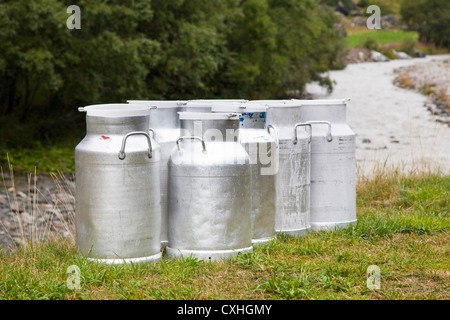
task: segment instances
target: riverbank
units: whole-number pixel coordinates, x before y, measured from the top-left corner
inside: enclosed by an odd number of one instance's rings
[[[386,62],[370,62],[354,64],[349,64],[344,70],[330,71],[329,75],[331,80],[335,83],[332,94],[328,94],[313,84],[306,89],[317,98],[332,99],[351,98],[347,110],[347,122],[356,134],[356,158],[359,176],[371,175],[378,168],[396,168],[405,172],[413,170],[420,171],[436,171],[440,170],[446,174],[450,173],[450,159],[448,151],[450,147],[450,126],[436,121],[436,116],[429,112],[425,106],[428,102],[428,97],[414,90],[401,88],[395,84],[396,69],[424,65],[430,63],[438,63],[450,59],[449,54],[402,60],[393,60]]]
[[[33,174],[14,176],[13,171],[2,172],[0,187],[0,250],[8,251],[18,246],[28,243],[36,244],[52,237],[59,237],[74,242],[75,230],[75,187],[74,178],[66,174],[38,175]]]
[[[393,83],[403,88],[415,90],[415,91],[427,96],[429,100],[426,103],[427,110],[436,116],[435,120],[446,124],[450,126],[450,56],[449,59],[433,59],[430,61],[423,64],[401,67],[393,71],[399,75],[397,75]]]

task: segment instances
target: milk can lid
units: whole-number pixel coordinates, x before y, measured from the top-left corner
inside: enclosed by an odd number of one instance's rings
[[[249,104],[243,103],[230,105],[230,104],[215,103],[217,104],[212,105],[212,112],[237,112],[244,113],[259,112],[263,112],[267,111],[268,106],[265,104]]]
[[[211,107],[211,108],[217,105],[222,106],[239,106],[246,103],[247,101],[248,100],[236,99],[217,99],[203,100],[199,99],[197,100],[189,100],[184,102],[183,105],[190,108],[200,108]]]
[[[249,100],[243,99],[193,99],[188,101],[188,102],[201,103],[244,103],[248,101]]]
[[[186,112],[178,112],[181,121],[182,120],[239,120],[240,113],[232,112],[224,113],[196,112],[190,112],[184,111]]]
[[[160,108],[158,109],[171,108],[177,108],[185,103],[186,103],[186,101],[180,100],[127,100],[127,103],[132,104],[140,104],[147,105],[153,107]]]
[[[265,105],[269,108],[297,108],[302,106],[302,104],[300,100],[277,100],[279,101],[268,102],[264,102]]]
[[[304,105],[333,105],[346,104],[352,99],[350,98],[344,98],[340,99],[323,99],[303,100],[298,100],[294,99],[291,101],[296,101]]]
[[[97,105],[91,105],[83,107],[77,108],[81,112],[87,112],[87,116],[110,117],[118,117],[141,116],[145,116],[149,114],[151,107],[147,105],[143,104],[99,104]]]

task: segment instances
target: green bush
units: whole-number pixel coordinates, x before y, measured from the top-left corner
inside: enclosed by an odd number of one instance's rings
[[[388,59],[393,60],[397,59],[396,55],[394,54],[392,50],[387,50],[389,51],[384,51],[382,52]]]
[[[329,6],[333,7],[333,8],[337,6],[339,2],[343,4],[342,5],[348,10],[351,10],[353,6],[352,4],[352,0],[321,0],[321,2]]]
[[[364,48],[366,48],[370,50],[373,50],[378,51],[378,44],[377,40],[371,37],[369,37],[365,40],[364,40],[363,44],[362,44]]]
[[[376,5],[380,8],[380,12],[382,16],[390,14],[393,14],[394,12],[392,4],[388,3],[386,2],[388,1],[378,1],[374,0],[366,1],[362,0],[358,4],[362,9],[362,15],[368,17],[374,14],[369,11],[369,13],[367,12],[367,8],[372,5]]]
[[[416,48],[417,42],[415,39],[411,38],[406,38],[402,41],[401,46],[401,51],[405,52],[410,55],[414,55],[414,49]]]
[[[410,29],[419,32],[419,40],[427,43],[431,42],[440,47],[444,47],[450,49],[450,2],[447,0],[404,0],[401,5],[400,12],[403,22],[407,24]]]

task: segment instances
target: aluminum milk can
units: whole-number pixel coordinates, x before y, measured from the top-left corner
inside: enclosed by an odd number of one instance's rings
[[[310,144],[311,135],[310,130],[310,125],[300,123],[300,104],[291,102],[274,102],[268,104],[267,118],[266,121],[268,131],[272,133],[278,142],[279,148],[279,168],[276,178],[276,218],[275,227],[277,232],[287,234],[295,237],[304,235],[311,229],[310,220]]]
[[[275,177],[278,170],[279,164],[278,147],[275,140],[266,129],[266,115],[267,107],[263,105],[248,105],[244,103],[236,105],[224,104],[216,104],[212,106],[212,112],[240,112],[239,134],[240,142],[244,147],[249,156],[251,171],[251,202],[252,200],[251,214],[252,241],[253,245],[263,244],[275,238],[276,234],[275,229],[276,195],[276,181]]]
[[[147,106],[132,106],[125,104],[91,105],[78,110],[86,112],[87,134],[75,149],[76,181],[76,248],[91,259],[109,263],[156,261],[161,258],[160,245],[161,213],[160,202],[160,148],[156,141],[149,135],[149,111]]]
[[[169,160],[169,212],[168,229],[169,241],[166,251],[168,257],[190,256],[205,260],[218,260],[236,255],[240,252],[252,252],[251,232],[250,171],[248,154],[238,141],[239,114],[187,112],[180,112],[180,124],[183,135],[178,140]]]
[[[345,227],[356,224],[356,173],[355,150],[355,134],[346,122],[346,107],[349,99],[339,99],[325,100],[301,100],[302,108],[301,120],[305,122],[309,122],[312,126],[311,161],[311,224],[312,230],[331,229]]]
[[[162,248],[166,247],[168,240],[167,232],[168,188],[168,168],[167,164],[172,150],[175,145],[176,141],[180,135],[179,118],[178,113],[185,101],[169,101],[147,100],[128,100],[127,102],[131,104],[138,104],[150,106],[150,117],[149,128],[153,135],[153,137],[160,146],[161,150],[161,160],[160,164],[161,168],[161,172],[160,176],[161,180],[161,243]]]

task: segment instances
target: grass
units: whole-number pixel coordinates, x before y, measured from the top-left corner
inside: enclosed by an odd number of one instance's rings
[[[74,153],[75,143],[43,145],[43,143],[35,142],[32,147],[26,148],[0,148],[0,165],[7,167],[8,163],[18,164],[15,168],[16,172],[24,174],[25,173],[36,172],[38,174],[48,174],[60,171],[69,173],[75,171]]]
[[[73,173],[75,169],[74,156],[74,150],[76,146],[83,138],[85,134],[85,128],[78,125],[83,119],[78,115],[72,115],[67,121],[66,117],[56,118],[52,120],[40,119],[30,120],[25,123],[20,122],[14,114],[10,116],[0,116],[0,124],[7,124],[5,125],[0,125],[0,166],[7,168],[9,163],[13,163],[16,173],[21,174],[26,174],[35,172],[38,174],[48,174],[60,171],[68,173]]]
[[[431,43],[423,43],[418,41],[419,34],[414,31],[392,30],[370,30],[366,27],[358,26],[346,26],[347,35],[346,40],[346,48],[349,49],[365,47],[368,41],[370,41],[379,47],[375,50],[381,52],[391,59],[395,59],[395,56],[391,53],[393,49],[400,51],[405,51],[405,49],[411,49],[415,48],[426,54],[446,54],[450,52],[445,48],[440,48]]]
[[[365,40],[371,38],[375,40],[378,44],[401,43],[407,39],[411,39],[418,40],[418,33],[413,31],[406,31],[384,30],[378,30],[366,31],[369,29],[365,28],[365,32],[358,32],[350,34],[346,37],[347,41],[347,48],[362,47]]]
[[[144,264],[106,265],[90,261],[76,252],[74,242],[69,238],[50,238],[32,246],[21,245],[16,251],[0,253],[0,299],[83,299],[87,300],[148,299],[172,299],[202,300],[223,299],[240,300],[341,299],[365,300],[370,299],[450,299],[449,245],[450,177],[442,174],[432,173],[419,173],[401,174],[396,171],[380,171],[368,178],[360,178],[357,187],[357,225],[334,232],[329,231],[313,232],[301,238],[279,235],[277,240],[265,246],[256,247],[252,254],[241,254],[234,258],[218,262],[205,262],[190,258],[178,259],[168,259],[163,255],[161,262]],[[381,273],[381,289],[370,290],[367,285],[367,268],[372,265],[379,266]],[[72,278],[67,271],[72,264],[80,269],[80,287],[71,289],[68,285]]]

